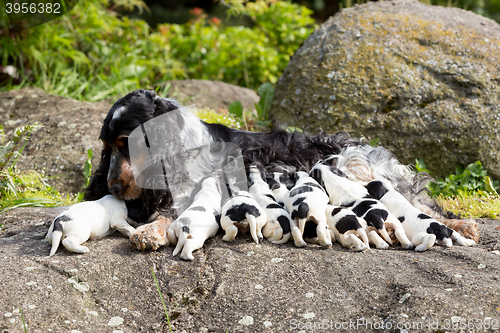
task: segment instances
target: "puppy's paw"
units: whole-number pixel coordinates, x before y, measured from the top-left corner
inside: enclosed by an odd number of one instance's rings
[[[383,249],[381,250],[389,249],[389,244],[385,242],[381,242],[377,245],[377,249]]]
[[[137,228],[134,233],[130,235],[130,241],[133,246],[138,250],[143,251],[152,249],[153,250],[157,250],[159,247],[169,245],[169,241],[167,235],[167,230],[173,219],[159,215],[157,219],[153,222],[149,224],[144,225]]]

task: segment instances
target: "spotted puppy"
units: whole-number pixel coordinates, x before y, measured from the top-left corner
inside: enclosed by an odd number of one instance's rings
[[[336,240],[340,242],[343,247],[356,251],[363,251],[369,248],[369,240],[365,230],[367,226],[365,221],[361,218],[360,218],[350,210],[346,208],[327,205],[326,214],[328,225],[333,232]]]
[[[118,199],[111,195],[108,195],[96,201],[89,201],[76,204],[70,207],[56,217],[53,221],[47,233],[46,238],[52,246],[49,256],[53,256],[56,252],[61,241],[64,247],[71,252],[80,253],[85,253],[89,252],[89,248],[81,245],[89,239],[97,239],[112,234],[116,229],[128,237],[136,230],[127,223],[127,209],[124,201]]]
[[[238,191],[222,205],[220,225],[225,230],[225,234],[222,239],[229,242],[233,241],[238,233],[244,234],[250,230],[250,233],[253,239],[257,243],[262,242],[263,238],[262,229],[266,223],[267,219],[266,213],[252,196],[247,191]]]
[[[388,180],[384,179],[378,179],[368,183],[366,187],[370,195],[383,203],[391,213],[398,217],[408,237],[415,246],[415,251],[424,251],[432,247],[436,243],[447,247],[451,247],[454,240],[459,246],[470,246],[475,245],[475,241],[467,239],[438,221],[423,213],[412,205],[403,195],[396,191]]]
[[[414,248],[413,243],[408,238],[400,221],[392,214],[388,210],[380,201],[368,198],[370,199],[363,199],[354,203],[350,208],[357,216],[363,218],[367,224],[368,237],[371,243],[375,245],[377,249],[386,249],[390,246],[386,243],[392,244],[392,242],[386,229],[393,229],[397,239],[399,240],[403,248],[408,249]],[[387,243],[378,236],[380,234],[387,242]]]
[[[175,256],[180,253],[180,258],[184,260],[194,260],[192,252],[201,248],[207,239],[215,236],[219,228],[217,218],[220,213],[221,197],[221,191],[219,182],[214,176],[206,176],[195,187],[193,191],[193,197],[192,202],[188,208],[170,225],[167,234],[168,239],[171,244],[177,244],[172,254]]]
[[[266,177],[266,181],[277,203],[284,207],[285,200],[288,196],[289,191],[295,184],[290,178],[287,174],[280,172],[274,172],[273,174]]]
[[[264,181],[261,171],[255,165],[251,165],[249,173],[250,184],[249,187],[249,192],[264,210],[266,214],[267,220],[262,230],[264,237],[268,239],[273,243],[278,244],[282,244],[287,243],[291,236],[290,229],[291,218],[290,215],[283,206],[277,203],[269,187],[268,183]]]
[[[329,247],[332,243],[330,233],[327,229],[327,223],[325,213],[329,199],[323,188],[312,178],[305,172],[299,171],[294,175],[295,185],[290,191],[285,201],[286,209],[291,212],[292,224],[292,234],[294,241],[296,247],[304,247],[306,244],[303,237],[306,227],[312,232],[312,236],[306,235],[304,236],[317,238],[318,243],[323,247]],[[309,228],[311,223],[317,224],[315,229]]]

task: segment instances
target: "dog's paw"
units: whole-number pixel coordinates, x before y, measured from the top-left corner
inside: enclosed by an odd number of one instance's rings
[[[130,235],[130,241],[133,246],[138,250],[143,251],[152,249],[153,250],[157,250],[159,247],[169,245],[169,241],[167,237],[167,231],[168,227],[173,220],[160,215],[154,222],[138,227],[133,234]]]

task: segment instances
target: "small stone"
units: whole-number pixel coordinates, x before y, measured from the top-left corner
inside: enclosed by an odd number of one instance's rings
[[[68,320],[65,320],[64,323],[66,324],[70,324],[72,323]]]
[[[250,256],[254,254],[254,251],[249,251],[248,253],[247,251],[247,256]]]
[[[113,330],[112,333],[123,333],[123,331],[121,330]]]
[[[73,287],[78,290],[82,292],[90,291],[88,290],[90,289],[88,284],[84,282],[81,282],[73,284]]]
[[[37,285],[36,284],[36,282],[32,281],[25,283],[29,286]]]
[[[68,279],[69,284],[70,283],[78,283],[79,281],[78,277],[76,276],[74,276]]]
[[[77,330],[71,330],[71,333],[83,333]]]
[[[77,273],[78,271],[78,269],[70,269],[69,272],[72,273]]]
[[[283,261],[283,258],[272,258],[271,261],[273,263],[278,263]]]
[[[267,328],[273,325],[272,324],[270,321],[265,321],[263,324],[263,326]]]
[[[253,325],[254,321],[253,323],[253,318],[250,316],[246,316],[244,317],[238,322],[239,324],[248,326],[249,325]]]
[[[28,305],[28,308],[30,309],[34,309],[37,307],[34,305]]]
[[[462,278],[463,276],[460,274],[455,274],[454,277],[458,279],[458,278]]]
[[[123,312],[127,312],[129,310],[127,308],[123,308],[121,309]]]
[[[7,318],[12,316],[12,313],[5,313],[4,316],[7,317]]]
[[[487,267],[483,264],[479,264],[478,267],[478,269],[483,269]]]
[[[315,314],[311,312],[303,314],[303,318],[308,319],[314,318],[315,316]]]
[[[255,289],[259,289],[260,290],[264,288],[262,285],[258,284],[259,285],[255,285]]]
[[[407,298],[411,296],[411,294],[407,293],[405,294],[400,298],[399,303],[400,303],[402,304]]]
[[[491,251],[491,253],[498,255],[500,255],[500,251],[498,250],[493,250],[495,251]]]
[[[26,266],[25,271],[31,271],[35,269],[35,267],[27,267]]]
[[[12,323],[15,323],[15,318],[13,318],[9,320],[11,324]]]
[[[95,311],[89,311],[88,313],[91,315],[98,316],[98,313]]]
[[[310,298],[311,298],[315,295],[312,293],[307,293],[306,292],[305,297]]]
[[[461,318],[462,317],[456,316],[452,316],[451,318],[452,324],[454,324],[460,322]]]
[[[451,292],[453,289],[452,288],[449,288],[445,289],[445,291]]]
[[[120,317],[116,316],[111,318],[108,323],[108,326],[116,326],[121,325],[124,321],[124,319]]]

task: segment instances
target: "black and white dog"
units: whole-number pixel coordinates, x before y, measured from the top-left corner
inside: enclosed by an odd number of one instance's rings
[[[262,179],[263,172],[261,172],[256,165],[251,165],[249,173],[249,177],[250,183],[249,188],[249,192],[264,210],[267,217],[267,221],[262,231],[265,238],[276,244],[282,244],[287,243],[291,235],[291,218],[289,213],[282,205],[278,204],[271,191],[268,184]]]
[[[475,241],[465,238],[455,231],[420,211],[409,203],[403,195],[396,191],[388,180],[384,179],[379,179],[370,182],[365,186],[372,197],[381,201],[391,213],[398,217],[408,237],[415,246],[415,251],[425,251],[430,248],[436,243],[447,247],[451,247],[454,240],[459,246],[470,246],[475,245]]]
[[[360,218],[350,210],[346,208],[328,205],[326,211],[327,222],[330,228],[333,232],[336,240],[341,243],[343,247],[356,251],[363,251],[369,248],[369,240],[366,231],[367,226],[365,221],[361,218]]]
[[[128,237],[135,232],[135,229],[127,223],[127,209],[124,201],[118,199],[111,195],[107,195],[97,201],[81,202],[70,207],[57,216],[53,221],[47,233],[46,238],[52,246],[49,256],[53,256],[56,252],[61,242],[66,249],[72,252],[79,253],[85,253],[89,252],[89,248],[81,244],[90,239],[98,239],[104,237],[113,233],[117,230]]]
[[[327,224],[325,212],[328,204],[329,199],[323,188],[312,178],[305,172],[300,171],[295,174],[296,179],[295,184],[290,191],[285,201],[285,205],[287,209],[291,214],[292,224],[292,234],[296,246],[301,247],[305,246],[304,237],[305,230],[307,225],[312,223],[316,225],[314,232],[312,237],[305,236],[313,239],[317,238],[317,242],[323,247],[328,247],[332,245],[331,237],[327,228]]]
[[[258,244],[263,240],[262,228],[265,226],[267,219],[266,213],[261,207],[257,201],[253,198],[249,192],[245,191],[238,191],[231,197],[224,202],[222,206],[220,224],[225,233],[222,239],[228,242],[233,242],[238,233],[244,234],[249,231],[254,241]]]
[[[328,135],[323,133],[313,136],[296,131],[292,133],[278,128],[268,133],[256,133],[232,129],[218,124],[207,124],[188,111],[182,109],[174,100],[158,97],[153,91],[137,90],[116,101],[104,120],[99,139],[104,143],[100,164],[93,176],[90,184],[85,191],[85,200],[97,200],[109,194],[126,201],[129,217],[137,222],[146,223],[155,213],[160,212],[157,218],[151,223],[138,227],[131,237],[132,245],[139,249],[157,248],[155,244],[166,244],[166,227],[179,213],[173,209],[176,192],[169,189],[172,184],[167,178],[169,172],[177,178],[184,182],[192,177],[182,163],[162,170],[162,160],[168,162],[171,155],[180,154],[187,150],[208,145],[215,142],[225,142],[234,144],[240,148],[246,167],[255,162],[270,168],[277,166],[290,166],[308,172],[313,165],[331,155],[341,155],[349,146],[369,162],[369,167],[374,166],[381,172],[377,173],[396,183],[398,190],[402,190],[407,198],[413,195],[412,181],[407,174],[401,174],[398,161],[382,148],[374,148],[355,140],[349,139],[342,135]],[[130,154],[130,134],[136,129],[151,133],[142,147],[151,151],[160,147],[164,150],[151,153],[152,164],[160,165],[158,182],[167,186],[152,188],[145,188],[138,184],[140,177],[136,177]],[[172,113],[172,126],[160,121],[152,120]],[[385,154],[373,154],[384,150]],[[146,166],[151,161],[145,161]],[[162,181],[162,171],[165,176]]]
[[[168,239],[170,244],[177,244],[172,254],[175,256],[180,253],[180,258],[184,260],[194,260],[192,252],[201,248],[207,239],[215,236],[219,228],[217,218],[220,214],[221,200],[221,191],[218,179],[210,176],[201,180],[193,192],[194,197],[190,206],[169,226],[168,233]]]

